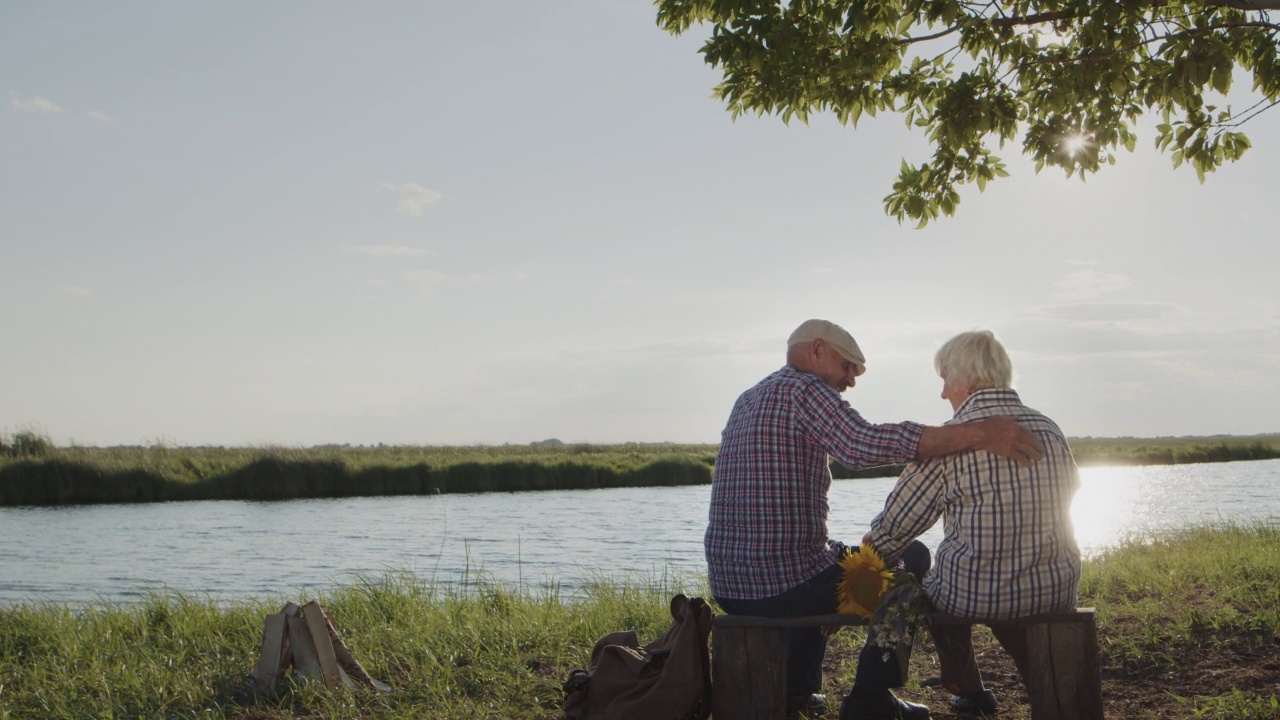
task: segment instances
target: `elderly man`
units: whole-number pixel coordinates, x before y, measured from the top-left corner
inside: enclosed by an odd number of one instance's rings
[[[960,334],[943,345],[935,357],[935,367],[943,381],[942,398],[949,401],[956,415],[946,426],[964,426],[994,416],[1012,416],[1037,435],[1046,451],[1043,460],[1025,467],[979,450],[908,465],[865,538],[882,553],[895,554],[943,517],[945,530],[932,571],[924,578],[923,590],[938,611],[976,620],[1008,619],[1076,607],[1081,565],[1069,509],[1080,482],[1067,440],[1054,422],[1024,405],[1012,388],[1012,364],[1004,348],[988,330]],[[942,683],[953,695],[950,705],[959,714],[994,715],[997,698],[985,688],[973,654],[970,625],[931,628],[938,651]],[[1026,637],[1023,628],[992,627],[997,640],[1013,658],[1025,682],[1027,675]]]
[[[867,360],[850,334],[830,321],[810,319],[799,326],[788,339],[787,364],[739,396],[725,427],[713,474],[708,526],[704,541],[711,592],[727,613],[785,617],[836,612],[836,587],[841,571],[836,561],[846,546],[827,537],[828,491],[831,483],[830,456],[852,469],[928,458],[968,450],[980,450],[1031,463],[1041,455],[1037,440],[1011,418],[991,418],[978,423],[930,428],[915,423],[871,424],[839,396],[865,372]],[[928,709],[900,701],[889,690],[902,684],[897,662],[884,662],[879,651],[868,647],[862,654],[849,706],[854,718],[928,718]],[[788,650],[787,689],[789,711],[816,714],[827,709],[820,691],[826,637],[818,628],[792,630]],[[922,544],[907,553],[903,542],[887,560],[905,559],[920,576],[928,569],[928,552]]]

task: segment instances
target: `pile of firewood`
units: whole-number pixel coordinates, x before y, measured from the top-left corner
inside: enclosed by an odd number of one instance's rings
[[[291,667],[298,676],[323,683],[327,687],[353,689],[360,686],[371,687],[383,692],[391,692],[391,687],[371,677],[353,656],[338,634],[332,621],[319,603],[312,601],[303,606],[289,601],[279,613],[266,615],[260,658],[251,676],[257,688],[263,692],[274,692],[283,679],[286,671]]]

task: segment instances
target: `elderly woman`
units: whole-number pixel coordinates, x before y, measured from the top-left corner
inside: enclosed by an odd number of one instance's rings
[[[1012,386],[1012,365],[1007,353],[989,330],[963,333],[944,344],[935,356],[935,367],[943,381],[942,398],[948,400],[956,414],[948,424],[967,423],[998,415],[1012,416],[1038,436],[1046,450],[1043,460],[1024,466],[980,450],[909,464],[888,498],[883,511],[873,521],[867,540],[882,553],[893,556],[942,517],[945,531],[932,569],[921,585],[936,610],[977,621],[1007,619],[1076,607],[1081,558],[1068,511],[1079,484],[1076,466],[1064,435],[1053,421],[1023,404]],[[952,709],[963,714],[995,714],[996,696],[985,688],[974,657],[969,625],[931,628],[938,651],[943,686],[952,693]],[[1025,683],[1027,675],[1026,638],[1022,628],[992,628],[997,640],[1013,658]]]

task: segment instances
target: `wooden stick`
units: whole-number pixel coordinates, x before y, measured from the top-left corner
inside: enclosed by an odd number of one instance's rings
[[[315,649],[321,674],[321,678],[326,687],[335,688],[342,686],[335,649],[330,637],[330,633],[327,629],[328,621],[319,603],[315,601],[311,601],[301,608]]]
[[[306,620],[302,617],[287,617],[291,646],[291,653],[295,669],[301,676],[314,680],[323,682],[323,676],[313,639]]]
[[[274,690],[280,679],[288,661],[288,643],[287,616],[282,613],[265,615],[263,637],[259,661],[251,675],[259,691],[270,692]]]

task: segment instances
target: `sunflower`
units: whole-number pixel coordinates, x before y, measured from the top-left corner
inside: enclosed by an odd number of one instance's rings
[[[881,597],[890,586],[894,575],[886,567],[882,557],[871,545],[864,543],[856,550],[847,547],[839,562],[844,572],[837,586],[838,612],[844,614],[855,614],[869,619],[878,607]]]

